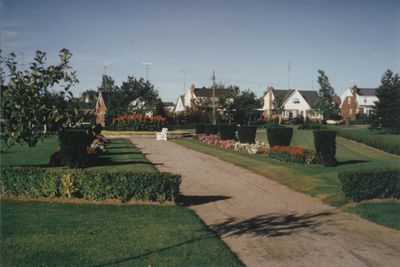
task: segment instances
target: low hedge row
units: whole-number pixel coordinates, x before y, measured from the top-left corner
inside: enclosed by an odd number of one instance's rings
[[[346,197],[355,201],[360,201],[365,199],[382,198],[400,198],[400,169],[361,169],[359,170],[351,170],[339,172],[338,177],[341,183],[342,190]]]
[[[360,131],[344,130],[338,130],[338,135],[345,138],[353,140],[357,142],[363,143],[370,146],[380,149],[393,154],[400,155],[400,144],[398,143],[392,142],[388,142],[379,138],[379,134],[369,133],[370,134],[365,134],[358,132]]]
[[[171,173],[145,172],[141,173],[124,171],[112,173],[103,172],[87,171],[79,169],[57,169],[18,167],[6,167],[1,169],[1,192],[15,196],[24,195],[31,197],[68,197],[84,198],[90,200],[119,199],[126,202],[132,199],[156,201],[175,200],[179,192],[179,187],[181,180],[180,176]]]

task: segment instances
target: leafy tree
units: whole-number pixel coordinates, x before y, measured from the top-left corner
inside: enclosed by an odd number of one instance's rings
[[[254,92],[253,92],[249,89],[244,91],[243,91],[234,98],[234,102],[233,105],[235,110],[236,110],[233,115],[234,120],[239,124],[249,124],[251,120],[255,120],[259,118],[260,112],[256,110],[261,107],[260,106],[260,102]]]
[[[330,85],[329,80],[324,71],[320,70],[318,70],[319,75],[318,79],[319,87],[320,85],[319,94],[319,99],[314,108],[323,115],[324,120],[333,118],[337,117],[337,116],[339,112],[339,107],[337,103],[335,103],[334,98],[335,95],[334,88]]]
[[[280,96],[276,96],[273,102],[272,114],[278,117],[278,124],[281,124],[282,118],[282,113],[283,113],[285,109],[284,108],[284,100],[283,96],[279,95]]]
[[[95,90],[89,89],[85,91],[84,91],[81,96],[81,100],[84,101],[85,101],[87,97],[89,101],[90,102],[95,102],[97,100],[98,92]]]
[[[381,80],[381,84],[376,93],[378,100],[375,104],[373,120],[372,126],[380,126],[388,130],[388,132],[395,133],[400,133],[400,79],[399,74],[394,74],[391,70],[387,70],[384,74]]]
[[[102,80],[101,84],[98,88],[98,90],[106,92],[110,92],[117,91],[118,89],[118,88],[115,84],[114,78],[113,80],[112,77],[105,74],[102,75]]]
[[[55,130],[61,126],[70,126],[76,123],[75,112],[70,112],[67,106],[67,99],[73,98],[70,89],[78,81],[75,70],[74,72],[69,65],[69,61],[72,55],[67,49],[62,49],[59,54],[60,59],[60,63],[56,65],[45,66],[46,60],[46,53],[37,50],[34,60],[30,65],[29,69],[21,71],[17,70],[16,54],[12,53],[4,58],[0,56],[2,93],[1,91],[1,137],[9,147],[16,143],[28,143],[29,146],[34,146],[45,133],[44,129],[51,130]],[[55,88],[57,84],[64,89],[60,93],[51,93],[50,90]],[[8,83],[3,87],[6,77],[3,65],[7,68]]]

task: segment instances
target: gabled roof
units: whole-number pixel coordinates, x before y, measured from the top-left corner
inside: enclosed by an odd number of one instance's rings
[[[319,97],[317,92],[312,90],[297,90],[307,102],[310,106],[314,106],[318,100]],[[273,89],[273,91],[275,98],[282,98],[283,103],[285,103],[288,99],[296,90],[297,89]]]
[[[196,97],[206,97],[211,98],[213,95],[213,90],[212,88],[208,88],[202,87],[204,88],[194,88],[194,90],[193,91]],[[220,89],[215,89],[215,97],[219,97],[227,95],[232,91],[229,89],[222,89],[218,88]]]
[[[376,94],[377,89],[375,88],[358,88],[357,93],[361,96],[375,96]]]

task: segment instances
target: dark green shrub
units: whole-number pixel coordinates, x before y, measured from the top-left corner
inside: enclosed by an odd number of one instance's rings
[[[257,130],[257,126],[254,126],[242,125],[237,127],[238,137],[240,143],[255,143],[256,132]]]
[[[112,198],[117,198],[126,201],[133,199],[156,201],[174,200],[177,196],[179,192],[180,176],[171,173],[145,172],[140,173],[134,172],[124,171],[112,173],[108,172],[96,172],[77,169],[61,169],[17,167],[6,167],[1,169],[1,193],[9,194],[14,196],[23,195],[34,197],[70,197],[85,198],[91,200],[102,200]]]
[[[219,124],[218,127],[219,135],[222,140],[231,140],[236,139],[236,132],[237,126],[235,125],[223,124]]]
[[[209,124],[205,124],[204,127],[204,131],[206,135],[210,135],[211,134],[216,135],[218,132],[218,127],[217,125]]]
[[[293,132],[293,128],[289,127],[268,127],[267,130],[267,137],[270,147],[277,146],[289,146],[292,138]]]
[[[87,148],[93,141],[95,137],[93,132],[89,129],[74,129],[76,128],[67,129],[65,128],[60,132],[59,137],[61,153],[61,164],[67,166],[71,168],[85,167],[88,165]]]
[[[365,199],[382,198],[400,198],[400,169],[362,169],[358,170],[352,170],[339,172],[338,176],[343,191],[346,197],[355,201],[360,201]]]
[[[100,124],[96,124],[95,128],[94,126],[93,129],[93,133],[96,135],[100,134],[102,130],[102,125]]]
[[[399,142],[389,142],[382,138],[380,138],[380,133],[375,133],[371,131],[366,133],[362,133],[359,131],[341,129],[339,130],[338,131],[338,135],[345,138],[353,140],[357,142],[363,143],[370,146],[380,149],[393,154],[400,155],[400,146]]]
[[[205,132],[205,125],[201,123],[199,123],[195,125],[195,133],[198,134],[204,134]]]
[[[317,156],[321,162],[324,166],[331,167],[336,166],[337,162],[336,157],[336,131],[328,130],[321,130],[317,131],[313,131],[314,139],[314,143],[315,149]]]

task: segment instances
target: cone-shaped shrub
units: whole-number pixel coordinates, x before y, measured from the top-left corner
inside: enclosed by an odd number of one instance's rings
[[[336,154],[336,131],[328,130],[321,130],[317,131],[313,131],[314,137],[314,143],[315,149],[317,156],[320,160],[323,165],[328,167],[332,167],[337,165]]]
[[[253,126],[241,125],[242,126],[238,126],[237,130],[238,134],[238,138],[240,143],[255,143],[256,132],[257,130],[257,126]]]
[[[212,135],[210,134],[216,135],[218,133],[218,129],[217,125],[209,124],[205,124],[204,127],[204,131],[206,135]]]
[[[86,148],[92,143],[94,139],[94,135],[91,129],[63,129],[59,135],[60,146],[61,152],[61,157],[62,165],[65,165],[71,168],[86,167],[88,162],[88,157],[86,152]]]
[[[236,131],[237,127],[236,125],[223,124],[219,124],[218,127],[219,135],[222,140],[231,140],[235,139],[236,135]]]
[[[205,133],[204,128],[205,125],[202,123],[197,123],[199,124],[195,124],[195,130],[196,134],[203,134]]]
[[[293,132],[293,128],[289,127],[285,127],[280,126],[276,127],[268,127],[267,130],[267,137],[270,147],[277,146],[289,146],[292,138]]]

